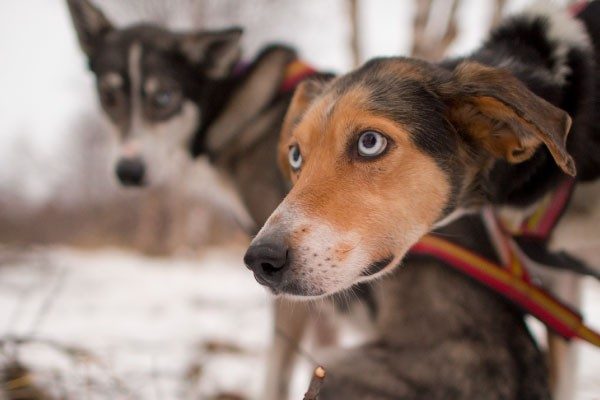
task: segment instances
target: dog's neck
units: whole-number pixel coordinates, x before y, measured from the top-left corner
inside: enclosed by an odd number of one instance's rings
[[[424,346],[436,347],[440,337],[450,338],[459,336],[467,331],[490,333],[505,329],[504,323],[507,321],[518,326],[522,324],[522,318],[517,310],[506,303],[498,296],[436,260],[424,256],[409,255],[403,263],[406,267],[400,269],[391,277],[382,281],[380,285],[381,289],[376,292],[379,297],[378,328],[383,340],[395,346],[411,346],[417,340]],[[467,248],[474,248],[484,256],[492,260],[496,258],[494,250],[485,240],[486,232],[478,216],[468,216],[440,230],[442,234],[450,236],[459,243]],[[433,323],[436,329],[432,329],[432,321],[445,321],[441,324]]]

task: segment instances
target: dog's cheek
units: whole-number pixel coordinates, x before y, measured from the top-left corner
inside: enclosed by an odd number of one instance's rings
[[[391,172],[395,177],[388,179],[379,188],[364,193],[359,201],[366,210],[362,218],[361,235],[368,251],[378,257],[383,257],[391,255],[395,257],[403,257],[407,250],[430,230],[444,208],[447,202],[450,191],[450,187],[447,176],[432,159],[416,152],[410,156],[411,162],[404,162]],[[389,254],[381,254],[382,250]]]

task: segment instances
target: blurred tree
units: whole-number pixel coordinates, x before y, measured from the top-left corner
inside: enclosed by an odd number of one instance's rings
[[[353,67],[358,67],[362,60],[360,49],[360,43],[359,38],[361,33],[359,23],[359,13],[358,0],[349,0],[349,14],[350,36],[350,45],[352,57],[352,63]]]
[[[416,57],[432,60],[438,60],[442,58],[450,45],[456,37],[458,31],[456,17],[456,13],[459,2],[458,0],[416,0],[416,10],[414,22],[412,55]]]

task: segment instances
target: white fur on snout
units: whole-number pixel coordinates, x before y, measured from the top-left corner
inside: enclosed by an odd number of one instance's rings
[[[135,140],[127,140],[129,141],[125,141],[121,147],[120,156],[126,158],[133,158],[138,157],[140,156],[139,145]]]
[[[287,198],[275,211],[255,238],[252,244],[268,243],[274,235],[284,235],[290,254],[289,266],[290,270],[284,280],[287,285],[293,284],[307,291],[309,296],[300,298],[315,297],[331,294],[349,288],[355,284],[380,278],[396,268],[409,250],[431,228],[426,224],[415,224],[401,227],[395,232],[373,232],[371,236],[355,230],[340,230],[333,227],[326,219],[310,216],[293,205],[288,205]],[[385,257],[392,257],[389,263],[380,271],[370,274],[364,274],[372,264],[381,261]]]
[[[361,273],[372,261],[367,251],[362,245],[360,235],[352,231],[341,231],[334,228],[324,220],[307,216],[301,212],[288,208],[283,202],[273,214],[258,234],[253,243],[268,241],[271,235],[285,234],[289,246],[290,262],[286,285],[300,286],[311,296],[316,296],[330,294],[348,288],[358,281]]]
[[[189,147],[191,138],[197,127],[199,116],[199,111],[196,105],[190,101],[185,101],[180,112],[166,121],[156,122],[145,121],[141,118],[135,118],[130,135],[131,139],[138,143],[140,156],[146,165],[146,183],[150,185],[161,184],[178,177],[182,163],[190,160],[191,156]]]
[[[166,121],[154,122],[133,116],[130,131],[123,136],[116,126],[108,121],[113,132],[112,136],[117,138],[116,148],[111,168],[122,158],[140,158],[144,163],[146,170],[145,180],[147,185],[160,185],[179,178],[183,165],[191,161],[190,144],[191,139],[198,127],[200,111],[194,102],[185,101],[181,111]]]

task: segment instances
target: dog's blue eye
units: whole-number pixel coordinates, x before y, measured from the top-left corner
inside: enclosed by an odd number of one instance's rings
[[[358,151],[361,156],[366,157],[373,157],[378,155],[382,153],[385,149],[387,145],[387,139],[383,135],[378,132],[374,131],[364,131],[360,136],[358,140]]]
[[[159,91],[154,97],[154,101],[157,106],[162,107],[168,106],[170,102],[172,97],[172,93],[169,91]]]
[[[291,146],[288,153],[288,157],[289,163],[292,169],[295,171],[299,170],[302,164],[302,156],[300,152],[299,147],[298,145],[294,145],[292,146]]]

